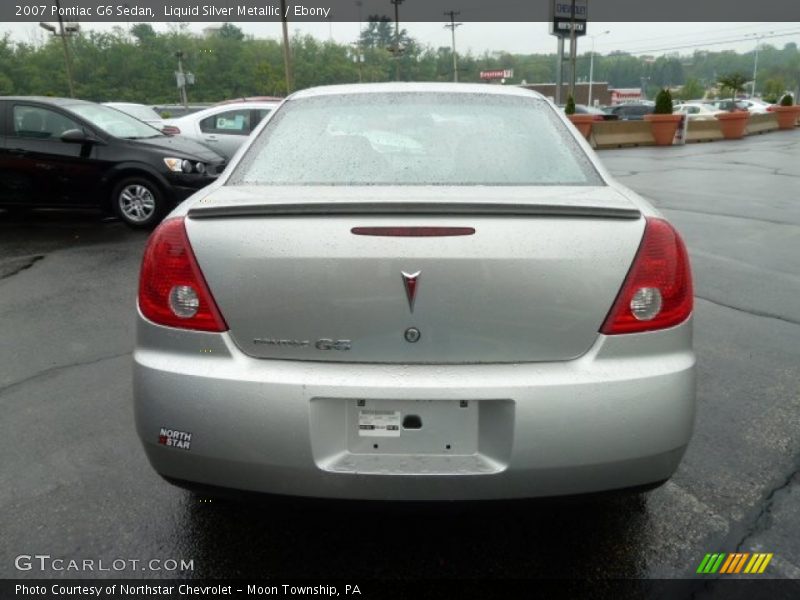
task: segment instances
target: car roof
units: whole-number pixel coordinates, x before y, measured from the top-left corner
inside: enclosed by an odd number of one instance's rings
[[[66,106],[82,104],[96,104],[96,103],[84,100],[69,98],[42,96],[0,96],[0,100],[17,101],[29,101],[58,106]]]
[[[195,119],[213,114],[235,110],[241,108],[253,109],[266,108],[275,108],[280,102],[257,102],[252,101],[248,102],[238,102],[225,104],[221,104],[205,107],[197,111],[179,116],[166,119],[169,123],[180,121],[191,121]]]
[[[545,98],[542,94],[522,87],[485,84],[451,83],[393,82],[386,83],[348,84],[324,86],[310,88],[293,93],[289,98],[294,99],[323,96],[374,93],[401,93],[406,92],[484,94],[526,97]]]
[[[265,103],[263,102],[272,103],[280,103],[285,98],[274,96],[255,96],[251,97],[244,97],[225,100],[218,102],[213,106],[227,105],[237,103]]]
[[[146,104],[126,102],[104,102],[103,105],[110,106],[129,106],[142,107],[151,108],[151,106]]]

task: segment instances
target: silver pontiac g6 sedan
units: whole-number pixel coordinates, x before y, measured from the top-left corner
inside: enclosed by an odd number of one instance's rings
[[[262,124],[220,179],[179,206],[150,237],[143,260],[138,299],[138,331],[134,375],[137,430],[154,470],[172,482],[296,496],[385,500],[464,500],[539,497],[658,485],[675,472],[692,433],[695,399],[695,357],[692,347],[692,283],[686,248],[674,228],[648,203],[610,178],[592,151],[552,103],[532,92],[499,86],[446,84],[376,84],[315,88],[293,94]]]

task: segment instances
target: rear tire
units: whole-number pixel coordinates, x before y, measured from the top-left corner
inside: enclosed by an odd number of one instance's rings
[[[167,203],[163,192],[160,187],[151,180],[144,177],[135,176],[123,179],[114,187],[111,197],[112,210],[129,227],[137,229],[149,229],[158,224],[167,212]]]

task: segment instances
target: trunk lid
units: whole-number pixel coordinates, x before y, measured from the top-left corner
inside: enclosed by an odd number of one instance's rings
[[[260,358],[381,363],[481,363],[572,360],[589,350],[636,254],[645,225],[636,206],[610,187],[530,188],[250,188],[222,187],[189,209],[186,228],[200,266],[237,345],[249,356]],[[443,237],[389,237],[353,234],[353,227],[472,227],[473,234]],[[419,331],[419,340],[411,342],[405,334],[411,327]]]

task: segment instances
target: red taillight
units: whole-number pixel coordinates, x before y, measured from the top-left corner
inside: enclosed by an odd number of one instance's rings
[[[179,135],[181,132],[179,128],[175,126],[167,125],[166,125],[162,127],[162,133],[166,134],[167,135]]]
[[[145,317],[157,324],[178,328],[217,332],[227,331],[227,326],[218,309],[197,263],[187,236],[183,218],[167,219],[154,231],[147,243],[141,269],[138,300],[140,310]]]
[[[688,318],[693,309],[693,291],[689,261],[684,243],[672,226],[662,219],[647,217],[644,235],[633,263],[612,308],[600,330],[604,334],[622,334],[648,331],[675,326]]]

